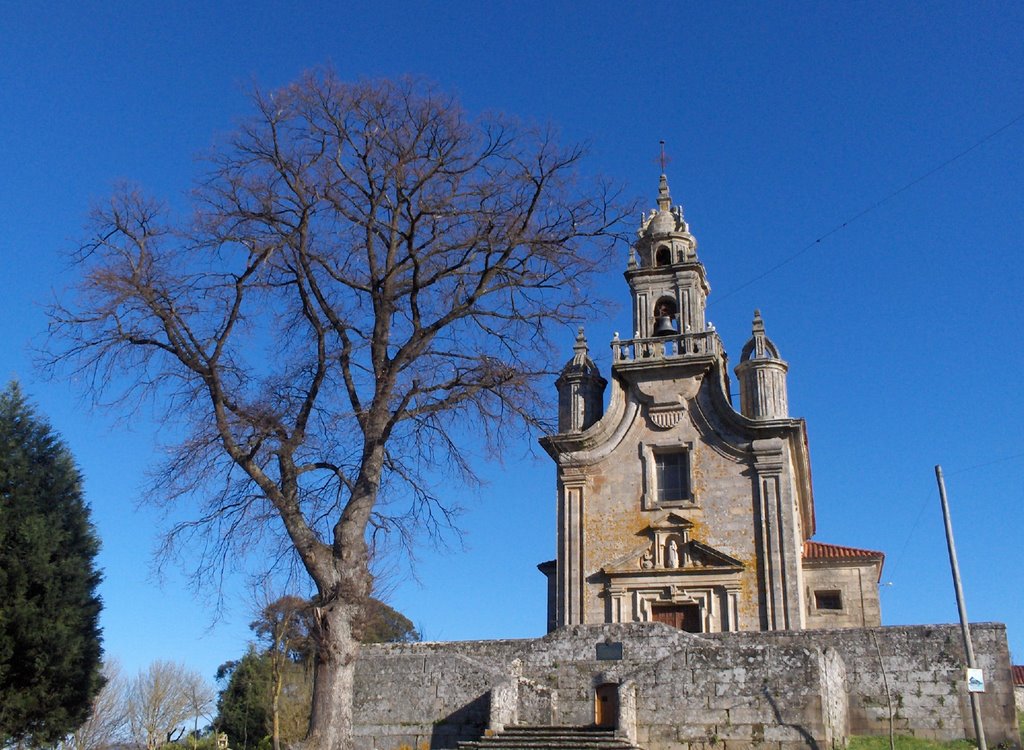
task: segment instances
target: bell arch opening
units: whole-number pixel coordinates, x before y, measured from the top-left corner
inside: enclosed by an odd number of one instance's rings
[[[653,328],[655,336],[668,336],[675,335],[678,331],[676,320],[678,309],[676,302],[672,297],[664,296],[657,301],[654,307],[654,326]]]

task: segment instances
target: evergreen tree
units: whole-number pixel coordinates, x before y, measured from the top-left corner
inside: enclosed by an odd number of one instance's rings
[[[417,642],[421,640],[421,636],[407,617],[379,599],[370,596],[364,604],[362,615],[357,621],[359,627],[360,639],[362,643],[406,643]]]
[[[36,415],[15,382],[0,393],[0,748],[16,742],[34,745],[51,744],[73,731],[88,718],[91,703],[101,687],[101,635],[98,621],[101,604],[96,590],[101,577],[94,564],[99,544],[82,496],[81,479],[71,454],[43,418]]]
[[[225,663],[217,670],[217,681],[227,679],[227,683],[220,693],[218,701],[218,715],[214,723],[217,731],[228,734],[229,746],[235,750],[253,750],[270,732],[270,700],[272,688],[271,660],[264,654],[259,653],[251,645],[249,650],[240,660]]]

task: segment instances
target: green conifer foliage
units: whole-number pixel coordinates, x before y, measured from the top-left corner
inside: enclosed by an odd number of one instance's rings
[[[270,730],[270,705],[272,682],[270,659],[264,654],[259,653],[251,646],[241,660],[224,664],[218,669],[217,680],[229,680],[218,698],[218,716],[214,723],[216,730],[228,734],[229,746],[235,750],[254,750],[262,739],[268,735]]]
[[[36,746],[50,744],[76,729],[88,717],[91,701],[100,689],[101,634],[98,621],[101,605],[96,590],[101,577],[94,564],[99,544],[82,496],[80,475],[67,448],[44,420],[36,415],[14,382],[0,393],[0,748],[15,742]]]

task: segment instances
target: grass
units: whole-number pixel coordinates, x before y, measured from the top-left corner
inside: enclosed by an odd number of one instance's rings
[[[902,736],[896,736],[895,741],[896,750],[974,750],[976,746],[972,742],[965,740],[942,741]],[[850,736],[849,750],[889,750],[889,736]]]
[[[896,736],[895,741],[896,750],[975,750],[976,746],[972,741],[965,740],[941,741],[902,736]],[[848,750],[889,750],[889,741],[888,736],[850,736]],[[1021,746],[1024,747],[1024,712],[1020,712],[1017,717]]]

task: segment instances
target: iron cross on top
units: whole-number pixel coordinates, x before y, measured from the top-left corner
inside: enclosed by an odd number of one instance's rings
[[[664,174],[666,170],[666,165],[671,159],[666,155],[665,146],[665,141],[660,139],[660,152],[659,161],[662,173]]]

